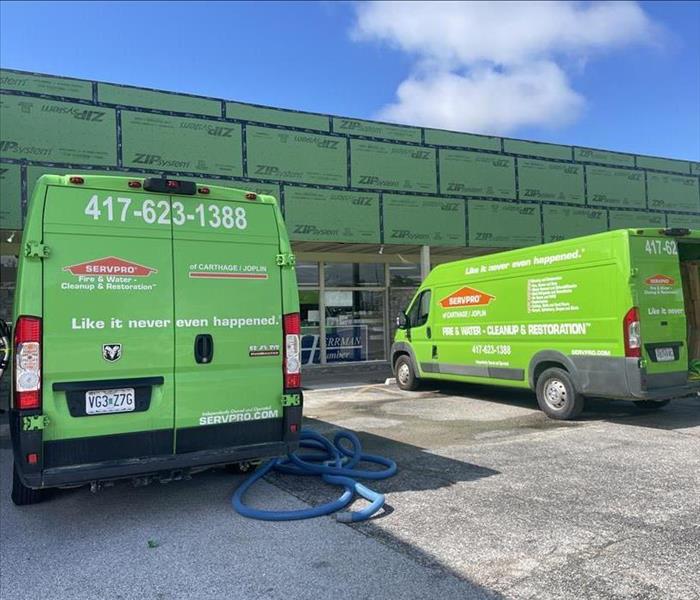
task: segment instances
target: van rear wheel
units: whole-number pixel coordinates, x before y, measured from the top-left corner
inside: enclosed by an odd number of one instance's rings
[[[585,401],[583,396],[576,391],[569,373],[561,368],[551,368],[544,371],[537,380],[536,389],[537,398],[540,409],[551,418],[561,420],[575,419],[582,411]]]
[[[11,494],[11,499],[15,505],[20,506],[35,504],[42,501],[44,497],[44,490],[36,490],[28,487],[23,484],[19,476],[16,465],[13,464],[13,482]]]
[[[410,359],[407,355],[400,355],[395,364],[395,374],[398,387],[403,390],[413,391],[419,388],[420,381],[415,372]]]
[[[670,399],[659,401],[654,401],[648,400],[634,401],[634,403],[638,408],[649,411],[657,410],[669,404]]]

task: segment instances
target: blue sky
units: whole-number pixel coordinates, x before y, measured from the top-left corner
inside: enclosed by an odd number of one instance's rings
[[[312,111],[401,122],[695,160],[700,160],[700,2],[605,3],[601,4],[552,2],[540,4],[475,3],[439,5],[333,2],[304,3],[150,2],[2,2],[0,6],[0,64],[4,67],[164,89]]]

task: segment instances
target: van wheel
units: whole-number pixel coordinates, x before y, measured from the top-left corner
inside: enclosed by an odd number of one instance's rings
[[[413,368],[410,358],[406,355],[400,355],[395,364],[395,372],[397,385],[401,390],[412,391],[418,389],[420,382]]]
[[[560,368],[551,368],[544,371],[537,380],[536,393],[539,406],[550,418],[561,420],[574,419],[583,411],[585,398],[576,391],[570,376],[568,372]]]
[[[642,401],[634,401],[634,404],[639,408],[643,410],[652,411],[660,409],[664,407],[670,403],[670,399],[665,399],[667,400],[657,401],[644,400]]]
[[[17,471],[16,465],[13,464],[13,482],[11,494],[11,499],[15,505],[20,506],[35,504],[41,502],[44,497],[44,490],[38,490],[27,487],[22,482]]]

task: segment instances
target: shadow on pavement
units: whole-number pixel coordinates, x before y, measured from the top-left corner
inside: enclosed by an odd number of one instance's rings
[[[599,398],[587,398],[583,413],[574,423],[604,421],[619,424],[670,430],[700,426],[700,396],[682,399],[672,400],[667,406],[653,410],[642,409],[630,401]],[[535,410],[539,410],[535,394],[529,390],[473,384],[464,384],[452,382],[441,383],[437,386],[426,386],[425,390],[431,390],[446,396],[475,398],[480,400]]]
[[[362,443],[363,452],[371,454],[379,454],[390,458],[396,462],[399,468],[398,474],[389,479],[375,482],[370,484],[380,491],[385,493],[432,490],[453,485],[458,482],[467,482],[500,474],[497,471],[477,465],[437,455],[421,447],[363,431],[355,431]],[[303,425],[317,431],[332,440],[334,432],[346,429],[334,424],[316,419],[306,418]],[[337,488],[326,486],[319,479],[319,486],[326,488],[332,492],[328,497],[329,500]],[[304,489],[308,489],[308,482],[300,478],[295,478]],[[285,482],[290,478],[284,477]]]
[[[672,400],[667,406],[654,410],[647,410],[637,407],[634,403],[626,401],[616,401],[594,398],[587,399],[586,408],[581,418],[584,421],[592,421],[603,420],[617,424],[668,430],[682,429],[700,426],[700,397],[686,399]]]
[[[427,449],[363,431],[355,431],[362,443],[363,452],[382,455],[396,461],[398,468],[397,474],[389,479],[376,481],[361,480],[369,487],[385,494],[428,491],[452,486],[460,482],[469,482],[500,474],[496,470],[434,454]],[[503,599],[502,595],[479,585],[446,566],[440,560],[409,541],[398,537],[381,527],[380,522],[387,517],[411,519],[410,515],[400,515],[390,504],[390,495],[384,510],[368,521],[348,525],[394,549],[408,555],[422,565],[438,569],[442,572],[463,582],[466,587],[464,599]],[[318,477],[298,477],[273,473],[265,477],[269,482],[309,504],[316,506],[338,498],[339,488],[325,484]],[[312,428],[332,440],[334,432],[346,429],[329,422],[311,418],[304,418],[304,427]],[[455,507],[456,516],[462,510]],[[429,505],[420,510],[431,510]]]

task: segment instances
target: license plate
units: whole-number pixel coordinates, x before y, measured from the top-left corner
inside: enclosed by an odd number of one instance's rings
[[[125,389],[97,390],[85,392],[86,414],[99,414],[125,412],[135,411],[135,392],[133,388],[127,388]]]
[[[655,348],[655,354],[657,361],[662,362],[671,361],[675,361],[675,354],[673,348]]]

